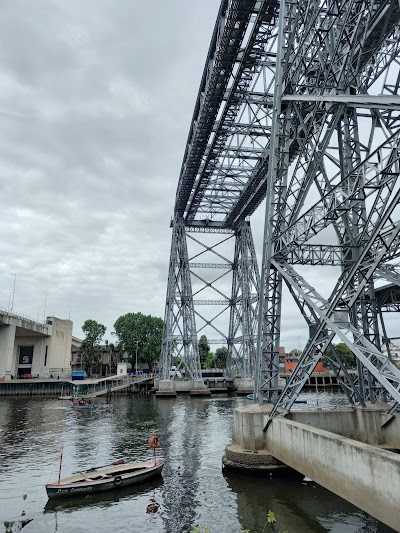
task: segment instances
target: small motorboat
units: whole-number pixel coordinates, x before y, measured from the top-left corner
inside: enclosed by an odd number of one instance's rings
[[[63,454],[61,451],[58,480],[58,482],[46,484],[47,497],[52,498],[85,494],[91,494],[115,489],[138,483],[161,474],[164,464],[164,459],[157,459],[156,452],[160,442],[157,435],[152,435],[149,439],[148,443],[154,452],[154,459],[148,461],[128,462],[124,460],[119,460],[104,466],[91,468],[65,478],[61,479],[62,462]]]
[[[49,498],[87,494],[91,494],[99,492],[111,490],[141,482],[153,477],[160,475],[164,465],[164,459],[129,463],[118,461],[118,464],[113,464],[101,467],[93,468],[59,480],[59,482],[51,483],[46,485],[47,494]]]

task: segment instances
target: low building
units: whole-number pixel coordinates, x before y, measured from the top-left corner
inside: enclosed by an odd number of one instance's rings
[[[289,354],[285,356],[285,361],[284,363],[285,367],[285,371],[286,373],[293,372],[293,371],[297,364],[299,359],[297,355],[293,355]],[[323,365],[322,361],[319,361],[313,371],[313,373],[325,373],[327,372],[327,368]]]
[[[102,377],[116,374],[117,364],[120,359],[120,355],[113,345],[102,345],[95,347],[94,351],[93,358],[90,364],[86,364],[80,351],[80,347],[73,343],[71,353],[71,367],[72,371],[85,370],[88,375]]]
[[[71,378],[71,369],[72,321],[60,319],[56,317],[47,317],[46,323],[40,323],[31,319],[4,311],[0,311],[0,381],[5,381],[20,377],[51,378]]]

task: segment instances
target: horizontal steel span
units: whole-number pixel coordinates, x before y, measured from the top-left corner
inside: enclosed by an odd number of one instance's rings
[[[207,219],[230,228],[245,217],[251,215],[265,197],[273,107],[277,44],[280,1],[224,0],[221,4],[205,65],[186,146],[176,195],[175,212],[184,218],[186,225],[196,224],[195,219]],[[356,23],[360,31],[351,45],[347,79],[337,83],[338,71],[324,67],[323,80],[315,82],[320,66],[311,45],[298,47],[294,59],[296,66],[301,65],[302,57],[309,56],[308,70],[297,95],[295,82],[288,86],[282,96],[282,103],[295,102],[303,121],[315,107],[329,108],[332,112],[343,105],[363,109],[368,117],[376,116],[375,109],[399,111],[400,97],[392,92],[370,95],[365,92],[398,51],[399,45],[393,40],[398,18],[398,2],[386,1],[352,2],[352,9],[364,14],[365,22],[360,14]],[[315,28],[306,27],[307,35],[314,34],[321,45],[336,46],[329,36],[341,15],[350,20],[349,10],[344,9],[344,1],[321,2],[297,0],[291,4],[304,8],[316,22]],[[294,158],[303,149],[294,132],[290,132],[290,159]],[[336,45],[347,36],[341,29]],[[319,33],[318,22],[326,20]],[[296,71],[292,67],[290,77]]]

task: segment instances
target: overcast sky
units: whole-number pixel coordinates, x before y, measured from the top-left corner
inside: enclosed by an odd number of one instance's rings
[[[119,315],[132,311],[163,316],[171,234],[169,225],[182,157],[204,63],[220,0],[193,2],[185,0],[157,0],[150,3],[133,0],[2,0],[0,23],[0,158],[2,183],[1,238],[1,279],[0,306],[8,308],[14,279],[11,274],[17,274],[14,311],[42,318],[47,290],[46,315],[68,317],[70,307],[76,336],[85,318],[92,318],[104,323],[109,332]]]
[[[7,309],[11,306],[14,276],[17,275],[13,311],[36,318],[53,315],[74,320],[74,335],[82,336],[81,327],[86,318],[94,319],[106,325],[108,339],[118,316],[129,312],[139,312],[163,317],[164,311],[171,232],[169,224],[172,215],[177,183],[192,113],[220,0],[155,0],[151,3],[134,0],[2,0],[1,5],[0,30],[0,154],[2,193],[0,252],[0,306]],[[290,349],[306,342],[303,321],[293,306],[287,305],[283,312],[286,322],[283,343]],[[252,220],[258,254],[261,249],[263,205]]]

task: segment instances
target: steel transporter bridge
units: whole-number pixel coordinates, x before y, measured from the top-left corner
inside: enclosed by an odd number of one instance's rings
[[[399,307],[386,305],[391,293],[398,294],[400,271],[396,264],[399,256],[400,204],[399,170],[400,108],[399,30],[400,10],[399,0],[222,0],[208,51],[180,173],[172,222],[172,240],[166,301],[162,359],[162,378],[167,380],[172,358],[179,355],[189,377],[201,379],[198,339],[205,327],[214,329],[219,338],[213,342],[228,345],[227,374],[254,379],[255,397],[275,404],[272,413],[289,411],[320,358],[326,356],[351,404],[363,404],[384,399],[396,410],[400,402],[400,375],[381,339],[388,341],[383,314]],[[281,330],[285,331],[284,299],[289,292],[308,327],[309,337],[291,377],[283,391],[278,393],[279,350]],[[262,264],[258,266],[250,219],[262,202],[265,210]],[[357,359],[357,374],[349,374],[332,344],[333,340],[346,343]],[[327,270],[336,279],[327,297],[325,282]],[[386,298],[377,298],[383,284],[390,284]],[[229,313],[228,328],[222,329],[222,313]],[[227,257],[228,242],[233,242],[233,257]],[[189,257],[188,245],[195,246],[195,253]],[[202,272],[215,273],[211,281]]]

